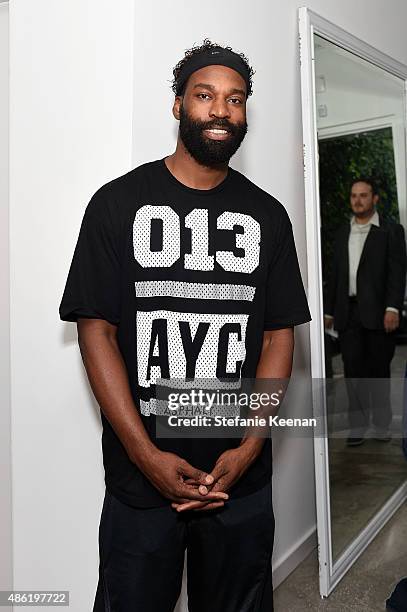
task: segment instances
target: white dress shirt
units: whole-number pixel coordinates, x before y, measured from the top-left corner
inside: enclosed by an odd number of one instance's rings
[[[357,290],[357,272],[359,265],[361,256],[367,236],[370,230],[372,225],[379,226],[379,218],[376,210],[367,223],[357,223],[355,216],[352,216],[350,223],[350,231],[348,244],[349,266],[349,296],[356,296]]]

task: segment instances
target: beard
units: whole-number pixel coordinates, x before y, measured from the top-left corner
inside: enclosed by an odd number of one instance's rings
[[[352,207],[352,211],[355,217],[360,218],[368,217],[369,216],[373,215],[375,211],[375,208],[372,204],[372,206],[368,208],[356,206]]]
[[[240,123],[234,124],[225,119],[214,119],[211,121],[204,122],[192,119],[181,105],[180,110],[180,122],[179,129],[180,137],[185,147],[190,154],[199,164],[210,167],[229,162],[230,158],[236,153],[247,132],[248,127],[246,121]],[[204,135],[203,130],[215,128],[213,127],[229,130],[229,137],[225,140],[216,140],[208,138]]]

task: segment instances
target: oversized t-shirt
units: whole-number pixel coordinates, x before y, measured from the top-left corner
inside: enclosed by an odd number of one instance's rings
[[[79,317],[103,319],[117,326],[117,341],[125,363],[133,398],[147,432],[159,448],[176,453],[198,468],[211,471],[221,452],[239,445],[239,438],[169,438],[156,436],[157,403],[156,380],[203,380],[254,379],[262,347],[263,332],[297,325],[311,320],[300,274],[290,221],[283,205],[230,166],[223,181],[212,189],[204,190],[188,187],[173,177],[163,158],[140,166],[101,187],[91,198],[84,215],[59,311],[62,321],[77,321]],[[170,504],[131,461],[109,422],[101,411],[103,429],[102,444],[106,487],[116,497],[133,507],[154,507]],[[238,497],[253,492],[270,480],[272,471],[271,440],[266,438],[261,454],[229,491],[231,496]]]

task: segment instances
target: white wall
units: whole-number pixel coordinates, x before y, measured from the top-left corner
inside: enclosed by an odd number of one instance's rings
[[[297,15],[298,1],[248,3],[238,0],[232,5],[209,0],[205,5],[179,0],[176,5],[164,1],[136,2],[134,156],[132,152],[133,0],[114,3],[106,0],[38,0],[32,3],[16,0],[11,3],[11,171],[10,175],[11,241],[11,353],[14,544],[14,588],[71,589],[71,611],[90,610],[97,578],[97,529],[103,488],[98,417],[81,366],[74,325],[59,323],[57,310],[84,208],[92,192],[104,182],[128,170],[129,166],[170,153],[176,141],[169,84],[172,68],[187,48],[207,35],[247,53],[256,70],[253,98],[249,101],[250,133],[234,165],[285,203],[292,220],[304,278],[305,274],[305,233]],[[315,521],[312,441],[287,438],[275,447],[274,503],[277,522],[275,565],[286,573],[302,540],[309,543]],[[404,27],[407,16],[404,0],[342,0],[313,0],[310,7],[407,64]],[[308,332],[305,326],[297,331],[295,374],[309,370]]]
[[[76,341],[76,326],[59,322],[58,308],[84,209],[92,193],[103,183],[130,168],[132,124],[133,2],[128,0],[113,3],[109,0],[35,1],[14,0],[10,5],[11,64],[11,146],[10,199],[11,221],[11,320],[14,583],[16,589],[70,589],[72,612],[90,611],[97,579],[97,533],[103,486],[100,446],[100,421],[85,379]]]
[[[338,51],[336,45],[321,46],[318,37],[315,52],[315,70],[316,78],[323,77],[325,81],[325,91],[317,92],[316,99],[317,106],[326,105],[327,115],[323,117],[317,116],[318,133],[324,134],[324,129],[356,123],[392,116],[396,116],[399,123],[403,123],[404,105],[404,81],[342,49]],[[325,42],[321,44],[329,45]]]
[[[0,250],[0,284],[2,298],[0,304],[0,344],[2,348],[0,355],[0,391],[1,395],[0,428],[0,538],[1,545],[0,554],[0,590],[12,589],[12,559],[11,484],[10,395],[10,357],[9,346],[10,340],[9,255],[9,150],[9,24],[8,4],[2,3],[0,7]]]

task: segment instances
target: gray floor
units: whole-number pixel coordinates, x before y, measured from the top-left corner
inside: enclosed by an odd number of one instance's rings
[[[335,559],[358,534],[389,498],[407,478],[407,462],[401,449],[402,421],[405,400],[404,382],[404,372],[407,360],[407,345],[398,345],[396,349],[394,358],[391,365],[392,375],[391,401],[393,414],[392,441],[388,443],[378,442],[371,438],[372,434],[368,432],[365,444],[359,447],[351,448],[346,447],[345,439],[348,434],[347,396],[343,372],[342,358],[338,354],[332,361],[335,380],[331,380],[328,388],[328,412],[330,425],[329,456],[332,544]]]
[[[319,595],[318,578],[318,567],[316,551],[301,564],[276,590],[274,595],[275,607],[275,612],[302,612],[306,610],[332,612],[383,612],[385,608],[385,601],[395,585],[402,577],[407,576],[407,504],[404,504],[388,523],[339,584],[329,598],[322,600]]]
[[[372,439],[366,440],[365,444],[359,447],[347,448],[343,439],[334,439],[329,441],[332,546],[334,559],[344,550],[376,514],[390,497],[407,480],[407,461],[402,451],[400,439],[395,439],[388,443],[379,442]]]
[[[349,571],[333,592],[329,598],[322,600],[319,595],[318,578],[318,565],[316,551],[303,562],[297,568],[274,592],[275,612],[300,612],[307,610],[333,612],[383,612],[385,608],[385,602],[391,591],[401,577],[407,576],[407,504],[404,504],[392,518]]]

